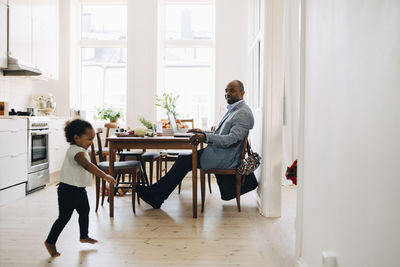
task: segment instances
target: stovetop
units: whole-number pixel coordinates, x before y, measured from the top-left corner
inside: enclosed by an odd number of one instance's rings
[[[10,116],[33,116],[30,112],[24,111],[16,111],[13,109],[11,109],[11,111],[9,113]]]

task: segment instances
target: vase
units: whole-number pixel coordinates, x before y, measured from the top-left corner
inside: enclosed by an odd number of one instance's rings
[[[118,122],[118,118],[116,118],[112,120],[110,119],[111,124],[112,123],[117,123]]]

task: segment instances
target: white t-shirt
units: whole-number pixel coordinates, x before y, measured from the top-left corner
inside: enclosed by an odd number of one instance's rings
[[[86,187],[92,185],[92,174],[83,168],[74,158],[77,153],[83,152],[88,160],[90,160],[87,151],[83,148],[79,146],[75,145],[70,145],[67,151],[63,164],[60,175],[60,182],[71,185],[79,187]]]

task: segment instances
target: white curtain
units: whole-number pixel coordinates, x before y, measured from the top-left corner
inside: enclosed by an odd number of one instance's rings
[[[300,97],[300,21],[299,23],[300,0],[285,0],[284,27],[284,102],[283,135],[283,142],[282,146],[283,150],[283,173],[285,173],[287,166],[289,166],[297,159],[298,151],[298,141],[299,119],[300,109],[299,111]],[[283,175],[282,180],[282,185],[289,185],[293,183]]]

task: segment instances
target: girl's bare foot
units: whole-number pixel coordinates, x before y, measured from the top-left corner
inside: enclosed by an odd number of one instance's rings
[[[56,257],[60,256],[60,253],[56,250],[56,246],[53,244],[51,244],[46,241],[45,240],[44,244],[51,257]]]
[[[82,239],[80,239],[80,242],[83,243],[87,243],[94,244],[98,242],[98,241],[89,237],[88,238]]]

